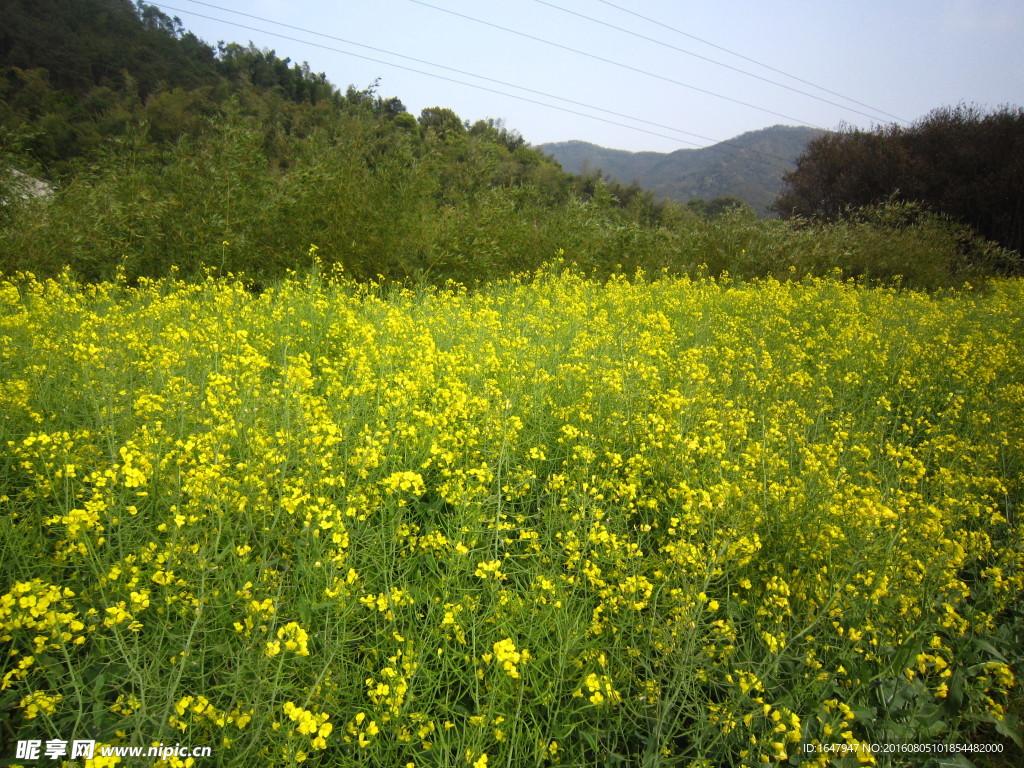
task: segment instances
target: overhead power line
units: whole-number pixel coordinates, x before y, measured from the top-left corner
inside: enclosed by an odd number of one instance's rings
[[[795,117],[787,115],[683,82],[587,52],[576,49],[562,44],[486,21],[419,0],[408,0],[413,3],[528,39],[577,54],[582,56],[667,82],[708,95],[792,121],[810,127],[817,128],[821,127]]]
[[[788,159],[767,152],[738,147],[734,150],[726,149],[733,146],[731,142],[712,138],[611,110],[473,73],[348,40],[324,33],[230,9],[197,0],[186,0],[191,3],[242,16],[275,26],[294,30],[445,70],[472,77],[526,92],[660,128],[712,142],[716,145],[704,148],[731,154],[744,154],[774,167],[777,163],[790,164]],[[162,4],[165,9],[192,15],[247,30],[261,33],[374,62],[482,90],[515,99],[679,142],[696,147],[701,147],[694,142],[569,109],[424,71],[278,33]],[[761,160],[757,155],[773,159],[774,163]]]
[[[693,57],[761,81],[845,110],[850,111],[873,120],[878,120],[877,114],[870,114],[808,92],[730,65],[625,28],[560,6],[545,0],[534,0],[534,2],[594,23]]]
[[[680,129],[589,104],[466,71],[379,48],[359,43],[324,33],[311,30],[218,6],[198,0],[186,0],[190,2],[274,25],[298,31],[366,49],[463,75],[473,77],[507,87],[511,87],[526,92],[631,120],[715,143],[729,143],[724,141],[704,136]]]
[[[744,55],[725,47],[686,32],[606,0],[597,0],[597,1],[621,11],[676,33],[760,66],[814,88],[903,123],[909,122],[897,116],[849,97],[820,85],[814,83],[760,61]]]

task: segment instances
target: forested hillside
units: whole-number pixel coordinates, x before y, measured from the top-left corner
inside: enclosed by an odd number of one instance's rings
[[[722,197],[710,205],[679,205],[643,188],[624,170],[624,183],[602,177],[597,161],[574,176],[499,119],[468,120],[441,105],[411,115],[397,96],[378,94],[376,86],[339,88],[308,65],[250,45],[203,42],[155,7],[122,0],[0,0],[0,272],[53,276],[66,269],[81,280],[202,275],[209,270],[242,273],[259,284],[318,263],[360,279],[471,283],[538,268],[556,258],[600,276],[633,271],[796,277],[838,270],[845,275],[935,287],[1017,267],[1019,258],[977,238],[966,228],[916,209],[912,200],[896,211],[871,212],[842,222],[757,220],[748,209],[730,209]],[[753,167],[774,179],[782,169],[766,159],[774,152],[792,158],[808,136],[802,129],[773,128],[739,137],[724,150],[644,156],[643,182],[667,197],[715,197],[727,191],[762,212],[769,193],[746,188],[757,180]],[[33,195],[34,179],[46,181],[47,195]],[[692,158],[704,158],[684,174],[678,169]]]
[[[769,214],[771,205],[782,189],[783,174],[795,168],[795,161],[812,139],[821,136],[823,132],[815,129],[780,125],[745,133],[730,140],[700,149],[681,149],[670,153],[632,152],[605,148],[579,141],[542,144],[537,148],[557,159],[565,170],[578,174],[600,171],[611,179],[624,184],[635,183],[659,199],[669,199],[685,204],[695,198],[706,200],[728,197],[738,199],[762,216]]]
[[[187,271],[211,260],[224,269],[279,273],[314,241],[325,258],[338,259],[362,275],[405,275],[433,270],[465,278],[486,267],[496,245],[469,225],[532,206],[545,213],[591,197],[597,184],[609,200],[630,199],[641,216],[657,215],[657,207],[637,191],[615,197],[599,181],[574,179],[493,118],[470,123],[443,106],[410,115],[397,97],[381,97],[373,87],[340,91],[321,74],[272,52],[233,43],[211,47],[154,7],[121,0],[34,3],[4,0],[1,11],[6,20],[0,40],[0,127],[6,164],[56,183],[60,189],[45,219],[31,220],[30,211],[13,211],[18,194],[5,195],[4,217],[23,215],[24,237],[9,231],[4,265],[20,267],[33,243],[49,243],[27,263],[45,272],[68,263],[86,278],[110,274],[119,259],[129,273],[152,274],[177,266]],[[17,177],[5,173],[6,184],[17,185]]]

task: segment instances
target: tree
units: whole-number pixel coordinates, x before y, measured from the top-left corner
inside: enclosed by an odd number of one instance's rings
[[[714,218],[722,215],[729,211],[740,211],[757,216],[751,207],[735,196],[723,196],[707,201],[701,198],[692,198],[685,207],[703,218]]]
[[[867,131],[848,129],[825,135],[811,142],[792,172],[784,176],[785,189],[772,206],[783,217],[801,216],[832,220],[846,216],[851,210],[889,200],[921,203],[926,208],[946,215],[1004,246],[1019,251],[1024,249],[1024,108],[1004,107],[987,114],[974,107],[962,106],[937,109],[909,127],[890,125]]]
[[[419,118],[419,122],[425,132],[432,133],[437,136],[440,140],[444,141],[460,137],[466,134],[467,129],[460,117],[452,109],[440,107],[433,107],[423,109]]]

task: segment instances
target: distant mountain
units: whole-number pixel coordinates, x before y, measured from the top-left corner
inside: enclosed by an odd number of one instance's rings
[[[824,133],[818,129],[779,125],[749,132],[727,141],[701,149],[682,149],[671,153],[633,152],[605,148],[582,141],[573,141],[541,144],[536,148],[558,161],[567,172],[577,174],[599,171],[622,184],[636,184],[660,197],[685,203],[694,198],[709,200],[719,197],[733,196],[747,203],[760,215],[767,215],[769,207],[782,189],[782,175],[795,167],[795,161],[810,141]]]

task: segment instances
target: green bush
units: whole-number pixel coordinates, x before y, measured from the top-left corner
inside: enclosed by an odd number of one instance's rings
[[[894,201],[855,211],[837,221],[758,219],[748,208],[732,207],[711,218],[668,203],[654,209],[649,199],[589,177],[575,191],[551,176],[544,163],[515,160],[529,150],[488,142],[487,132],[442,138],[416,135],[371,115],[353,112],[325,122],[309,119],[271,137],[262,117],[248,113],[237,101],[228,103],[197,137],[183,136],[172,144],[153,142],[144,127],[110,143],[98,159],[79,166],[48,201],[29,202],[14,194],[1,212],[5,225],[0,241],[0,270],[52,276],[67,268],[84,280],[108,279],[121,272],[130,280],[172,274],[198,278],[207,270],[245,274],[263,282],[309,267],[311,243],[324,264],[337,264],[356,279],[472,284],[514,273],[535,270],[557,254],[595,277],[634,272],[791,279],[832,274],[869,281],[933,289],[1020,271],[1020,256],[981,239],[966,228],[912,204]]]

